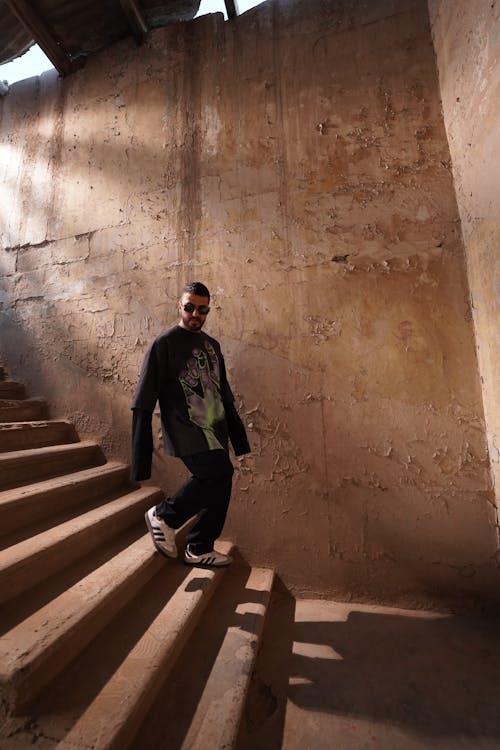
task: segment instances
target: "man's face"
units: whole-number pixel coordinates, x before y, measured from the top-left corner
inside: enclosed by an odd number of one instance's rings
[[[180,317],[179,325],[185,329],[194,332],[200,332],[206,320],[209,307],[209,298],[185,292],[182,296],[178,306]],[[199,311],[201,307],[202,312]]]

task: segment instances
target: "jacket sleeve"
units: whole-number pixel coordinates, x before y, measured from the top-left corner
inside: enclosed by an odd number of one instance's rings
[[[244,455],[251,452],[251,450],[244,425],[238,414],[233,401],[229,404],[225,405],[226,418],[228,429],[229,437],[236,456]]]
[[[244,425],[238,413],[234,404],[234,396],[228,383],[227,378],[224,359],[221,354],[221,390],[229,436],[235,455],[238,456],[252,452],[248,439]]]
[[[138,481],[149,479],[151,475],[152,456],[153,450],[152,423],[152,413],[155,407],[159,394],[160,372],[156,342],[148,350],[144,360],[139,380],[132,403],[133,416],[132,423],[132,445],[131,468],[131,480]]]
[[[158,399],[160,388],[160,378],[159,347],[155,340],[145,355],[139,379],[134,395],[131,409],[139,408],[152,413]]]
[[[153,450],[152,423],[152,413],[138,408],[133,408],[132,433],[131,480],[136,481],[146,480],[151,477],[152,456]]]

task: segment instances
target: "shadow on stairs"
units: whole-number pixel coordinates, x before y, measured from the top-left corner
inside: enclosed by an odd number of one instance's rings
[[[44,401],[26,398],[23,386],[7,379],[0,369],[0,511],[2,538],[0,557],[0,676],[2,695],[0,743],[3,750],[27,748],[143,750],[165,748],[244,748],[253,725],[272,715],[271,731],[279,748],[285,707],[279,706],[271,684],[256,678],[254,669],[269,606],[293,619],[291,600],[275,585],[273,571],[261,568],[250,569],[237,555],[230,569],[189,568],[156,552],[145,529],[144,512],[162,496],[157,488],[136,486],[128,480],[128,466],[106,460],[98,444],[80,441],[70,422],[48,419]],[[289,654],[291,645],[282,640],[282,646]],[[233,547],[224,542],[222,552]]]
[[[144,523],[144,512],[162,496],[159,489],[132,485],[127,465],[107,461],[97,444],[80,441],[70,423],[48,419],[44,401],[25,398],[23,386],[6,380],[0,368],[0,514],[2,534],[0,552],[0,750],[220,750],[360,750],[370,747],[386,750],[478,750],[499,750],[500,726],[498,719],[500,659],[500,617],[407,610],[379,605],[292,598],[270,569],[249,567],[233,549],[235,561],[228,569],[191,568],[161,555],[154,548]],[[227,553],[233,546],[224,542],[220,549]],[[185,530],[178,531],[181,546]]]

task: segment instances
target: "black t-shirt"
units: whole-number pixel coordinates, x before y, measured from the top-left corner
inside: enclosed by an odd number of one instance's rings
[[[233,403],[234,397],[227,381],[225,366],[219,343],[204,332],[194,333],[176,325],[159,336],[152,344],[146,355],[132,404],[132,408],[152,412],[159,400],[161,414],[164,448],[168,455],[183,456],[210,450],[228,448],[228,429],[225,409]]]

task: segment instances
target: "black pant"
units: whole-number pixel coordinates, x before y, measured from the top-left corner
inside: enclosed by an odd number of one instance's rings
[[[228,454],[225,450],[217,449],[182,457],[182,460],[193,475],[172,497],[164,499],[156,508],[156,513],[172,528],[178,528],[193,516],[197,514],[197,519],[187,535],[187,541],[194,554],[203,554],[212,550],[214,541],[220,536],[224,525],[231,494],[232,480],[234,470]]]

